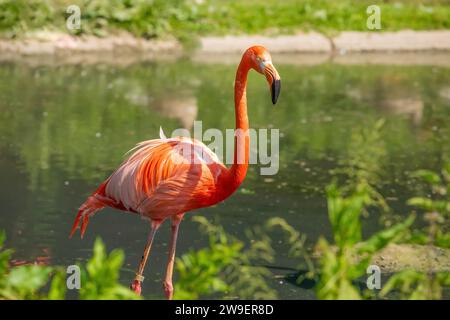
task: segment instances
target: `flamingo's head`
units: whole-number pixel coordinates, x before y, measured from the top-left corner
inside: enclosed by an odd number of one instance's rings
[[[261,46],[254,46],[247,49],[247,50],[251,63],[251,67],[255,70],[261,74],[265,75],[270,87],[271,93],[272,103],[276,104],[281,88],[281,79],[277,71],[272,62],[271,56],[269,52],[265,47]]]

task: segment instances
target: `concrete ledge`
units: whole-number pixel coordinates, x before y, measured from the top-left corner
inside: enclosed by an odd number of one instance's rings
[[[343,32],[332,39],[336,50],[342,50],[354,52],[371,51],[411,51],[434,50],[450,50],[450,30],[436,31],[410,31],[406,30],[397,32]]]
[[[200,52],[219,53],[227,52],[232,53],[241,53],[251,46],[257,44],[265,46],[273,53],[279,53],[312,52],[330,52],[332,48],[331,41],[321,34],[316,32],[312,32],[288,36],[266,37],[262,36],[236,36],[214,37],[205,37],[200,39]]]
[[[157,52],[169,52],[182,51],[182,47],[180,43],[174,39],[164,40],[148,40],[135,37],[129,34],[125,33],[103,38],[92,36],[86,36],[78,37],[56,32],[38,32],[27,35],[24,39],[16,40],[0,39],[0,53],[10,53],[24,55],[52,55],[78,53],[112,52],[144,52],[148,53]]]
[[[297,35],[271,37],[257,36],[246,36],[205,37],[200,40],[201,45],[199,51],[203,53],[241,53],[250,46],[256,44],[260,44],[270,48],[270,52],[283,53],[300,53],[323,52],[341,51],[346,52],[371,52],[394,51],[396,52],[433,50],[436,51],[450,51],[450,30],[426,31],[417,31],[405,30],[396,32],[342,32],[338,35],[332,38],[328,38],[321,34],[316,32],[295,34]]]
[[[348,53],[354,53],[369,52],[374,53],[391,52],[400,53],[426,51],[445,52],[450,52],[450,30],[430,31],[415,31],[405,30],[396,32],[343,32],[333,38],[329,38],[317,32],[301,33],[293,35],[285,35],[273,37],[244,35],[240,36],[208,37],[200,38],[200,45],[195,54],[201,56],[221,56],[223,60],[227,54],[235,54],[239,55],[248,47],[259,43],[269,48],[272,53],[282,54],[315,54],[319,53],[331,56]],[[165,53],[183,53],[183,47],[176,39],[150,40],[135,37],[127,33],[123,33],[103,38],[88,36],[78,37],[56,32],[37,32],[28,34],[25,38],[16,40],[0,39],[0,55],[8,54],[25,56],[42,55],[70,55],[74,53],[90,54],[95,53],[127,53],[154,54]]]

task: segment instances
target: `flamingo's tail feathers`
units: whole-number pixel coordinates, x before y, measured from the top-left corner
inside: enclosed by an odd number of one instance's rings
[[[79,210],[79,211],[76,217],[70,233],[69,238],[73,238],[72,237],[74,234],[78,226],[78,225],[83,213],[83,210]]]
[[[87,225],[88,225],[89,217],[93,215],[96,211],[100,210],[105,207],[105,204],[99,200],[94,195],[89,197],[87,201],[81,206],[75,219],[69,238],[73,236],[79,225],[81,220],[81,238],[83,238]]]
[[[84,214],[83,219],[81,226],[81,238],[83,238],[89,221],[89,213],[85,213],[87,214]]]

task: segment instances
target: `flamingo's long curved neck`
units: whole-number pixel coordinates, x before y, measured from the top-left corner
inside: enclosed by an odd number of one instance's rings
[[[247,100],[246,96],[247,76],[250,69],[250,65],[248,56],[244,55],[240,63],[236,73],[235,84],[235,93],[234,97],[235,101],[235,126],[236,124],[234,147],[234,158],[233,163],[229,171],[230,175],[230,187],[236,189],[242,182],[246,176],[249,159],[249,146],[250,142],[249,133],[249,124],[247,112]]]

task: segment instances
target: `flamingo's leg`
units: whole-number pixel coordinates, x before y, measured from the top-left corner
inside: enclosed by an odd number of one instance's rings
[[[170,246],[165,279],[163,284],[165,295],[168,300],[171,300],[173,296],[173,286],[172,281],[173,271],[175,256],[176,247],[178,232],[180,223],[184,215],[185,214],[179,214],[173,217],[172,216],[171,235]]]
[[[152,220],[151,225],[151,230],[149,234],[147,242],[145,247],[144,252],[142,257],[134,280],[131,285],[131,288],[136,294],[140,295],[141,291],[141,284],[144,279],[143,274],[145,266],[147,261],[156,232],[160,226],[162,222],[163,221],[160,221]]]

